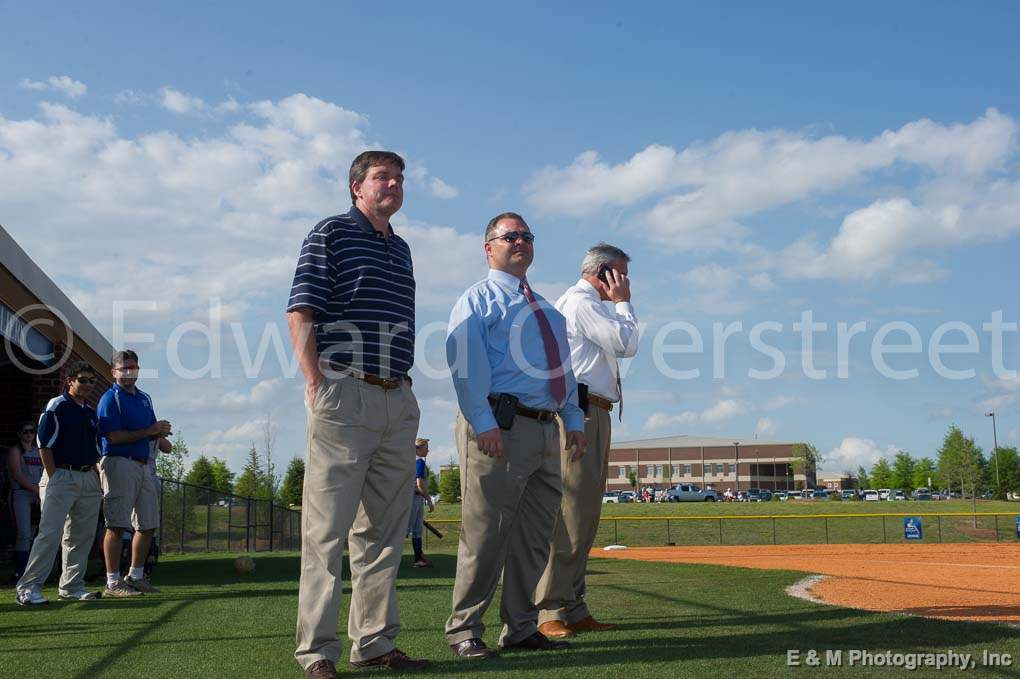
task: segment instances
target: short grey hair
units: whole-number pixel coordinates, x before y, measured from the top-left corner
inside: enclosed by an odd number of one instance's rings
[[[621,249],[603,242],[602,241],[588,250],[583,261],[581,269],[582,275],[595,275],[602,266],[610,266],[615,262],[620,261],[631,262],[630,256]]]

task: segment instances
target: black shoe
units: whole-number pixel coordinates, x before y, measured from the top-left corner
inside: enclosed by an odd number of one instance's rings
[[[522,640],[512,644],[500,645],[501,650],[513,650],[517,649],[530,650],[562,650],[570,648],[571,644],[565,641],[555,640],[551,639],[536,631],[534,634]]]
[[[467,658],[489,659],[497,657],[498,653],[494,650],[489,648],[480,638],[472,638],[449,646],[458,657]]]

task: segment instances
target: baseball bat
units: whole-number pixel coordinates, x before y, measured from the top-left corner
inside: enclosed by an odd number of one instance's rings
[[[427,521],[423,521],[424,527],[437,537],[437,538],[441,539],[445,536],[439,531],[431,524]]]

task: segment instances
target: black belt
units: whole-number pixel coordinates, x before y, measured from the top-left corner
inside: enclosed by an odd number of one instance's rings
[[[57,468],[69,470],[73,471],[86,472],[91,471],[96,465],[83,465],[61,464],[56,464],[55,467]]]
[[[516,407],[516,414],[543,422],[548,422],[553,421],[557,413],[554,411],[533,409],[518,403]],[[498,400],[493,396],[488,396],[490,403],[495,404]]]

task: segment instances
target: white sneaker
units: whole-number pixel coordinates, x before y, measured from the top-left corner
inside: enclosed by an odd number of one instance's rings
[[[16,603],[21,606],[32,606],[45,604],[49,603],[48,599],[44,597],[38,587],[33,587],[28,590],[18,593],[16,599]]]
[[[144,594],[160,593],[160,590],[152,585],[147,578],[140,579],[135,579],[129,576],[125,576],[124,581],[130,587]]]
[[[60,593],[58,597],[60,600],[67,601],[89,601],[99,599],[99,592],[82,590],[70,593]]]
[[[141,596],[142,593],[129,586],[123,580],[119,580],[111,585],[107,584],[102,596],[112,598],[123,598]]]

